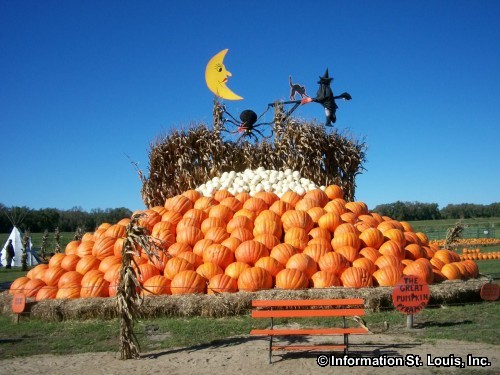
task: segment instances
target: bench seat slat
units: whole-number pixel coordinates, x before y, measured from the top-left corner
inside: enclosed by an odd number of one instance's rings
[[[252,311],[252,317],[257,318],[282,318],[305,317],[323,317],[346,316],[360,316],[364,315],[364,309],[310,309],[306,310],[256,310]]]
[[[363,299],[358,299],[355,298],[351,299],[340,299],[318,300],[252,300],[252,307],[284,307],[288,306],[292,307],[297,306],[331,306],[354,305],[364,305]]]
[[[272,351],[279,350],[289,350],[308,351],[306,350],[312,351],[316,350],[323,351],[329,350],[344,349],[346,348],[346,345],[277,345],[272,347]]]
[[[360,327],[356,327],[352,328],[332,328],[310,329],[255,329],[250,332],[251,335],[273,336],[288,335],[331,335],[354,334],[367,334],[368,330],[364,328]]]

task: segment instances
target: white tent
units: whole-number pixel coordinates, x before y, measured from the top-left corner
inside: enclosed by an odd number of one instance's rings
[[[9,236],[2,249],[1,256],[1,263],[4,268],[6,265],[6,248],[9,240],[11,240],[15,251],[15,255],[13,260],[10,266],[17,267],[22,267],[22,253],[23,249],[22,242],[22,237],[21,233],[18,228],[14,226]],[[30,266],[38,264],[38,262],[35,257],[32,253],[32,244],[30,238],[29,248],[25,250],[27,250],[27,265]]]

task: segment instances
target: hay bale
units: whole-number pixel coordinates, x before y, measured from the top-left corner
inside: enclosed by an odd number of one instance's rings
[[[214,318],[243,315],[248,314],[251,309],[251,300],[256,299],[319,299],[362,298],[365,302],[365,309],[372,311],[378,311],[393,308],[392,301],[392,287],[384,287],[353,289],[341,287],[320,289],[290,290],[271,289],[254,292],[223,293],[215,295],[199,294],[146,296],[140,309],[142,318],[175,317],[189,317],[198,316]],[[47,321],[110,319],[118,317],[115,298],[84,298],[65,300],[47,300],[30,303],[31,307],[28,316]],[[489,280],[483,277],[464,281],[447,281],[429,286],[431,294],[430,305],[443,305],[457,303],[475,302],[480,301],[480,288]],[[0,312],[5,315],[12,315],[11,309],[12,297],[8,292],[2,292],[0,296]]]
[[[140,170],[139,175],[143,183],[141,193],[145,204],[149,207],[164,205],[166,199],[179,194],[189,189],[193,189],[224,172],[232,171],[241,172],[247,169],[256,169],[261,166],[266,169],[283,170],[289,168],[300,172],[301,176],[321,185],[337,184],[342,187],[347,200],[353,200],[355,191],[355,177],[364,170],[363,165],[365,159],[366,143],[345,134],[341,134],[335,129],[329,132],[321,125],[296,121],[287,122],[273,143],[264,141],[253,144],[246,142],[237,143],[224,140],[220,137],[220,132],[211,130],[204,124],[193,126],[187,130],[176,130],[165,136],[157,139],[150,145],[149,160],[149,172],[146,177]]]

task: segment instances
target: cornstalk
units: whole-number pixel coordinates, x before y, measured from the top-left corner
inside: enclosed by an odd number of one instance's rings
[[[138,214],[133,216],[131,222],[127,225],[125,238],[123,242],[122,253],[122,259],[117,290],[117,303],[120,319],[120,347],[121,359],[140,358],[140,349],[138,341],[133,331],[134,322],[140,315],[140,307],[143,301],[138,289],[142,290],[143,288],[139,281],[137,271],[140,275],[140,270],[133,256],[140,256],[142,250],[145,252],[150,260],[158,256],[159,247],[149,235],[148,230],[140,225],[139,220],[142,215]]]

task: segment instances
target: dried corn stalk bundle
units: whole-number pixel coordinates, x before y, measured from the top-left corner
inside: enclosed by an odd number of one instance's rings
[[[276,138],[273,143],[264,140],[257,143],[227,141],[221,138],[220,127],[220,112],[216,112],[217,104],[214,111],[215,130],[211,130],[204,124],[193,125],[188,130],[176,130],[152,143],[149,155],[149,172],[147,176],[139,173],[143,183],[142,192],[143,200],[147,207],[162,206],[167,198],[180,194],[186,190],[193,189],[209,180],[226,172],[232,171],[241,172],[247,169],[256,169],[261,166],[267,169],[282,170],[289,168],[300,172],[301,176],[309,179],[319,185],[337,184],[343,188],[346,200],[353,200],[356,186],[355,179],[364,169],[366,146],[364,142],[334,130],[328,133],[323,126],[291,119],[284,121],[280,111],[276,111],[275,116],[278,120],[279,129],[275,129]]]

